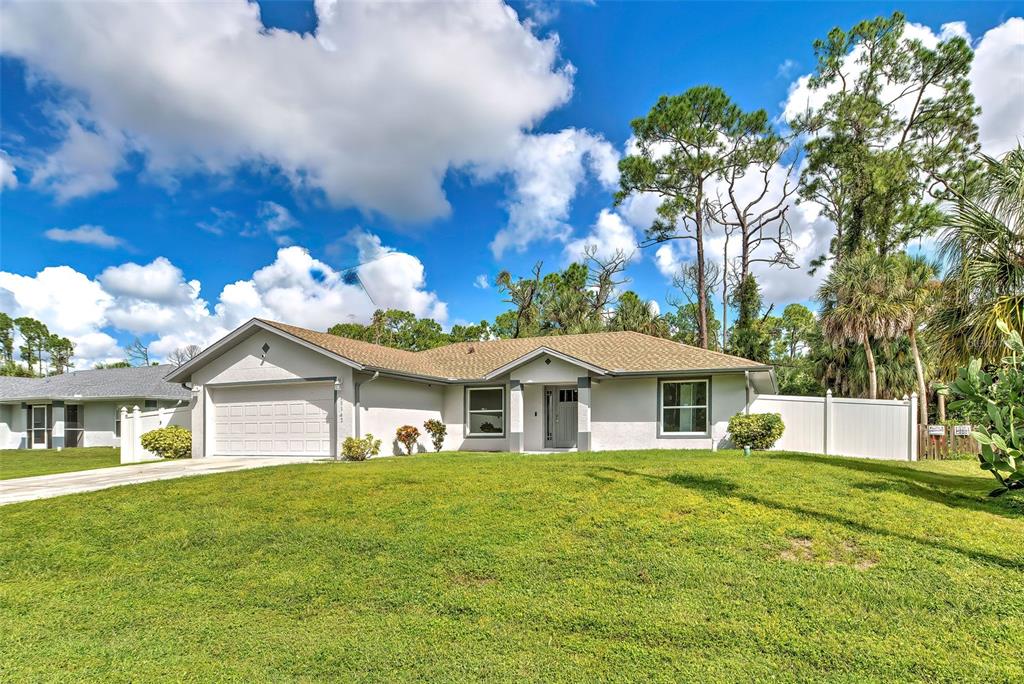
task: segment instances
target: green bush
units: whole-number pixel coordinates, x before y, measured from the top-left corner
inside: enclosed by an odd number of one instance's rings
[[[957,381],[939,390],[945,395],[952,395],[956,399],[949,405],[952,410],[969,410],[981,416],[972,435],[981,446],[980,463],[982,469],[991,472],[1000,485],[989,496],[998,496],[1012,490],[1024,490],[1024,344],[1020,332],[1011,329],[1005,321],[999,320],[997,326],[1005,337],[1004,344],[1008,354],[999,365],[989,371],[982,370],[982,359],[973,359],[967,367],[959,370]]]
[[[412,455],[413,451],[420,436],[419,430],[415,426],[405,425],[398,428],[396,432],[396,439],[405,449],[408,455]]]
[[[141,444],[143,448],[163,458],[170,459],[178,459],[191,457],[192,448],[191,433],[188,429],[180,426],[169,426],[144,433],[141,437]]]
[[[343,441],[342,450],[342,455],[346,460],[357,461],[364,461],[370,456],[376,456],[380,453],[381,440],[375,438],[371,433],[367,433],[365,437],[361,438],[348,437]]]
[[[736,415],[729,419],[728,429],[732,442],[739,447],[748,447],[759,450],[766,450],[771,448],[784,433],[784,424],[779,413],[765,413],[763,414]]]
[[[424,422],[424,428],[431,437],[432,443],[436,452],[440,451],[443,445],[447,430],[444,423],[436,419],[431,419]]]

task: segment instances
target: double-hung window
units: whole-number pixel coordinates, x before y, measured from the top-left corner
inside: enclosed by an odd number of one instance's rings
[[[661,382],[660,390],[661,394],[661,433],[671,435],[702,435],[708,433],[708,379],[698,380],[666,380]]]
[[[503,437],[505,432],[504,405],[504,387],[467,387],[467,408],[468,436]]]

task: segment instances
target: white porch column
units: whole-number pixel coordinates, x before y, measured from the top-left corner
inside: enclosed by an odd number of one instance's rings
[[[191,424],[192,459],[206,457],[205,446],[208,437],[206,425],[208,390],[202,385],[192,385],[191,414],[190,420]]]
[[[577,451],[590,451],[592,446],[591,439],[591,377],[578,377],[577,383]]]
[[[51,432],[51,447],[55,449],[62,449],[65,445],[65,405],[63,401],[54,400],[51,409],[52,413],[51,420],[52,425]]]
[[[509,406],[509,442],[508,447],[510,452],[522,452],[524,448],[523,432],[524,428],[524,406],[523,389],[519,380],[510,379]]]

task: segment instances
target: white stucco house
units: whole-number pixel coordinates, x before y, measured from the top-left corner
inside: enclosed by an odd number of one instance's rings
[[[383,440],[385,453],[398,452],[393,438],[399,425],[412,424],[423,432],[420,450],[431,450],[422,423],[433,417],[447,424],[446,450],[504,451],[597,450],[636,448],[716,448],[725,442],[728,418],[748,410],[756,394],[775,391],[775,376],[770,366],[633,332],[618,332],[463,343],[417,352],[399,350],[266,320],[252,319],[167,375],[166,380],[190,388],[194,457],[225,455],[335,455],[343,438],[371,433]]]
[[[0,448],[9,449],[116,446],[120,443],[120,407],[152,409],[181,405],[191,401],[192,393],[178,384],[170,383],[164,379],[173,366],[161,365],[140,367],[84,370],[40,378],[0,377]]]

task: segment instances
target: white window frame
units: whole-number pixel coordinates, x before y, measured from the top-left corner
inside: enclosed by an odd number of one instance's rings
[[[662,380],[659,384],[659,426],[662,435],[675,436],[705,436],[709,434],[710,428],[710,406],[711,392],[710,381],[706,378],[696,378],[692,379],[672,379]],[[664,418],[666,409],[705,409],[705,428],[701,431],[693,431],[675,432],[666,430]],[[665,405],[665,384],[696,384],[698,383],[705,384],[705,405]]]
[[[466,437],[474,437],[504,438],[506,435],[505,413],[506,409],[505,394],[505,386],[478,386],[467,387],[465,396],[466,404]],[[501,397],[501,432],[471,432],[471,415],[475,413],[494,413],[496,409],[483,409],[471,410],[471,393],[475,391],[483,391],[485,390],[499,390]]]

